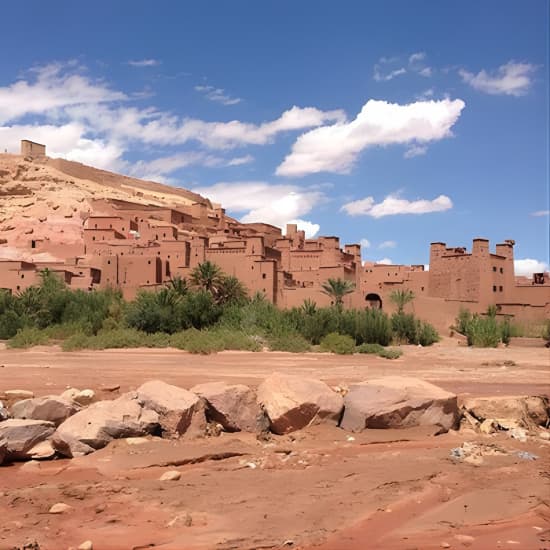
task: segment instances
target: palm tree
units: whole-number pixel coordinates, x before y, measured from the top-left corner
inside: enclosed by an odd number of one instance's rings
[[[221,304],[234,303],[242,303],[247,297],[247,289],[239,279],[233,276],[225,276],[222,280],[217,289],[216,298],[217,302]]]
[[[189,287],[188,282],[186,278],[182,278],[180,275],[176,275],[171,279],[167,285],[167,288],[179,296],[184,296],[188,293]]]
[[[354,292],[355,288],[355,284],[353,282],[339,278],[336,279],[330,278],[322,284],[322,293],[328,296],[332,299],[335,306],[339,308],[343,307],[343,302],[344,296]]]
[[[209,292],[214,296],[217,294],[218,290],[224,279],[221,269],[215,264],[209,261],[205,261],[194,268],[191,274],[191,281],[193,285]]]
[[[390,295],[390,299],[397,307],[397,313],[400,315],[404,313],[404,309],[405,305],[414,300],[415,296],[413,291],[409,290],[394,290]]]
[[[314,301],[309,299],[305,299],[300,309],[301,309],[304,314],[308,315],[312,315],[316,313],[317,309],[317,305]]]

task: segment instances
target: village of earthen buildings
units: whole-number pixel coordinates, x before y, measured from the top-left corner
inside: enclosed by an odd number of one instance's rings
[[[176,276],[187,277],[193,268],[207,260],[217,264],[226,274],[235,276],[243,282],[250,295],[260,292],[271,302],[282,308],[299,306],[308,299],[321,306],[330,305],[330,298],[322,293],[321,284],[330,278],[344,279],[355,283],[355,291],[345,298],[345,307],[390,307],[389,293],[397,289],[413,290],[415,313],[441,328],[448,327],[461,308],[481,313],[494,304],[499,314],[522,320],[538,321],[550,317],[550,277],[548,273],[535,273],[532,278],[514,276],[514,241],[508,239],[496,245],[493,252],[487,239],[474,237],[470,251],[460,243],[448,244],[436,241],[431,243],[429,265],[390,265],[362,262],[360,244],[341,244],[338,236],[326,236],[310,239],[292,223],[284,229],[263,223],[242,223],[226,214],[223,206],[189,191],[178,189],[177,201],[165,200],[159,205],[159,195],[147,189],[134,190],[125,199],[101,197],[92,192],[86,199],[77,199],[85,206],[75,216],[64,214],[77,226],[77,236],[67,241],[62,234],[44,236],[39,228],[48,218],[43,215],[23,237],[14,223],[0,227],[0,287],[15,293],[39,282],[39,272],[46,268],[60,274],[69,288],[88,290],[111,287],[120,288],[126,298],[133,298],[140,289],[154,290],[162,287]],[[77,176],[104,181],[106,173],[111,179],[117,176],[75,163],[47,158],[45,145],[22,140],[21,155],[4,155],[4,161],[23,161],[39,172],[45,166],[52,166],[67,176]],[[25,200],[27,196],[16,175],[11,181],[14,191],[5,189],[0,199]],[[157,189],[170,189],[153,183]],[[18,242],[14,250],[14,236]]]

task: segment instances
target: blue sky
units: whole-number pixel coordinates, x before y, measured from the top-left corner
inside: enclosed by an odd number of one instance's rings
[[[47,143],[50,156],[61,156],[103,168],[195,189],[222,203],[231,215],[247,221],[264,221],[278,225],[297,220],[310,234],[339,235],[343,242],[363,242],[363,258],[401,263],[428,263],[429,241],[445,241],[451,246],[470,246],[473,237],[484,236],[494,244],[510,237],[516,240],[517,271],[539,270],[548,260],[549,182],[548,178],[549,10],[547,0],[442,2],[438,1],[164,2],[58,1],[53,4],[30,0],[2,6],[4,24],[0,38],[0,148],[15,152],[22,137]]]

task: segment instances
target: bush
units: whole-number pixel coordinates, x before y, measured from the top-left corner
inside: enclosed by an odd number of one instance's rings
[[[428,323],[421,321],[417,321],[416,341],[412,343],[419,344],[423,346],[428,346],[439,341],[439,335],[434,327]]]
[[[385,350],[385,348],[379,344],[364,343],[357,347],[356,350],[357,353],[366,354],[379,354]]]
[[[5,310],[0,316],[0,339],[9,339],[15,336],[19,330],[23,328],[23,320],[22,316],[18,315],[14,310]]]
[[[261,351],[262,347],[260,339],[249,335],[241,331],[234,330],[223,328],[219,328],[210,330],[211,334],[221,341],[224,350],[254,351],[253,352]]]
[[[49,340],[48,334],[46,332],[35,327],[26,327],[17,331],[17,332],[7,343],[8,348],[28,348],[34,346],[47,344]]]
[[[399,343],[405,343],[409,344],[427,346],[431,345],[439,340],[439,335],[433,326],[426,322],[420,320],[411,314],[395,313],[391,319],[395,340]]]
[[[62,350],[67,352],[80,350],[85,349],[92,347],[91,343],[92,339],[91,337],[83,333],[76,333],[71,336],[62,343]]]
[[[269,340],[269,347],[271,351],[283,351],[295,353],[303,353],[311,350],[311,346],[307,340],[298,334],[287,334],[273,337]]]
[[[545,341],[547,347],[550,347],[550,320],[547,320],[543,329],[542,333],[542,337]]]
[[[401,350],[394,348],[386,348],[388,349],[384,349],[378,353],[379,356],[383,358],[390,359],[395,359],[400,358],[403,352]]]
[[[321,350],[339,354],[353,354],[355,350],[355,342],[351,336],[332,333],[322,339],[320,345]]]
[[[354,337],[357,344],[367,343],[378,344],[382,346],[386,346],[392,341],[392,324],[390,319],[386,313],[379,309],[366,309],[362,311],[359,310],[348,312],[354,316],[354,327],[353,331],[350,335]]]
[[[191,330],[186,332],[184,342],[184,349],[189,352],[195,354],[204,354],[204,355],[218,352],[224,350],[224,345],[222,339],[218,337],[214,334],[207,331]]]
[[[461,310],[456,321],[456,327],[459,332],[466,336],[468,345],[476,347],[497,347],[500,342],[509,343],[512,333],[512,327],[508,319],[500,323],[496,318],[496,309],[489,306],[486,316],[482,316],[478,314],[471,314],[469,311]]]

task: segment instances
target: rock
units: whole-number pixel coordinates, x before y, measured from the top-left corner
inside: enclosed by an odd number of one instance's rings
[[[114,401],[98,401],[70,417],[58,427],[52,438],[55,449],[64,456],[73,457],[83,455],[105,446],[111,439],[139,436],[151,433],[158,428],[159,420],[158,415],[153,411],[143,409],[137,400],[128,395],[124,395]]]
[[[162,430],[169,435],[182,435],[191,428],[204,432],[206,425],[204,402],[195,394],[182,388],[159,381],[153,380],[145,383],[137,389],[136,394],[139,401],[144,407],[158,413]]]
[[[11,417],[10,416],[8,411],[4,406],[2,402],[0,400],[0,422],[4,420],[6,420]]]
[[[176,470],[173,470],[163,473],[159,479],[161,481],[176,481],[180,479],[181,477],[181,472],[180,472]]]
[[[72,507],[64,503],[57,503],[53,505],[52,505],[48,512],[51,514],[62,514],[72,509]]]
[[[5,460],[25,460],[31,458],[29,451],[37,444],[46,439],[53,434],[55,427],[53,423],[47,421],[37,420],[9,419],[0,423],[0,440],[5,440],[7,446],[7,450]]]
[[[305,427],[312,424],[325,423],[337,425],[340,418],[343,406],[343,398],[323,382],[316,380],[288,374],[274,373],[261,383],[258,389],[257,396],[259,404],[263,407],[269,418],[271,431],[277,434],[285,434]]]
[[[34,393],[30,391],[22,390],[14,389],[16,390],[8,390],[4,392],[6,399],[17,400],[27,399],[32,398],[34,397]]]
[[[78,404],[82,406],[86,406],[90,404],[94,401],[95,395],[94,391],[90,389],[86,389],[79,392],[74,396],[73,400]]]
[[[1,466],[7,454],[7,442],[3,440],[0,440],[0,464]]]
[[[491,397],[484,397],[468,398],[463,401],[463,409],[467,411],[477,419],[481,421],[488,419],[492,419],[503,429],[512,429],[518,427],[531,427],[534,425],[541,426],[546,424],[549,420],[549,398],[538,396],[495,396]]]
[[[459,414],[456,395],[448,392],[434,385],[419,379],[395,376],[372,380],[361,384],[351,386],[349,393],[344,397],[345,409],[341,424],[342,428],[354,432],[369,428],[381,429],[386,428],[405,428],[417,426],[439,426],[446,431],[458,425]]]
[[[114,384],[110,385],[105,385],[100,388],[104,391],[111,392],[119,391],[118,390],[120,389],[120,385],[118,384]]]
[[[257,402],[255,391],[244,385],[230,385],[224,382],[213,382],[194,386],[190,391],[205,399],[207,404],[207,416],[208,420],[219,423],[225,430],[230,432],[243,431],[257,433],[267,430],[270,425],[263,411]]]
[[[479,426],[479,431],[482,433],[487,434],[491,434],[497,431],[498,425],[493,419],[485,419]]]
[[[75,396],[79,394],[80,390],[76,388],[69,387],[61,394],[61,398],[71,401],[74,401]]]
[[[53,458],[55,456],[56,452],[55,448],[50,440],[46,440],[38,443],[31,448],[27,453],[33,460],[44,460]]]
[[[516,439],[521,442],[526,442],[527,440],[527,433],[525,429],[521,428],[513,428],[508,431],[509,436],[514,439]]]
[[[46,420],[52,422],[57,426],[70,416],[78,412],[79,407],[73,402],[57,396],[47,396],[38,398],[26,399],[15,403],[11,408],[11,413],[14,418],[25,419]]]
[[[77,548],[77,550],[93,550],[93,545],[92,541],[88,540],[80,544]]]

